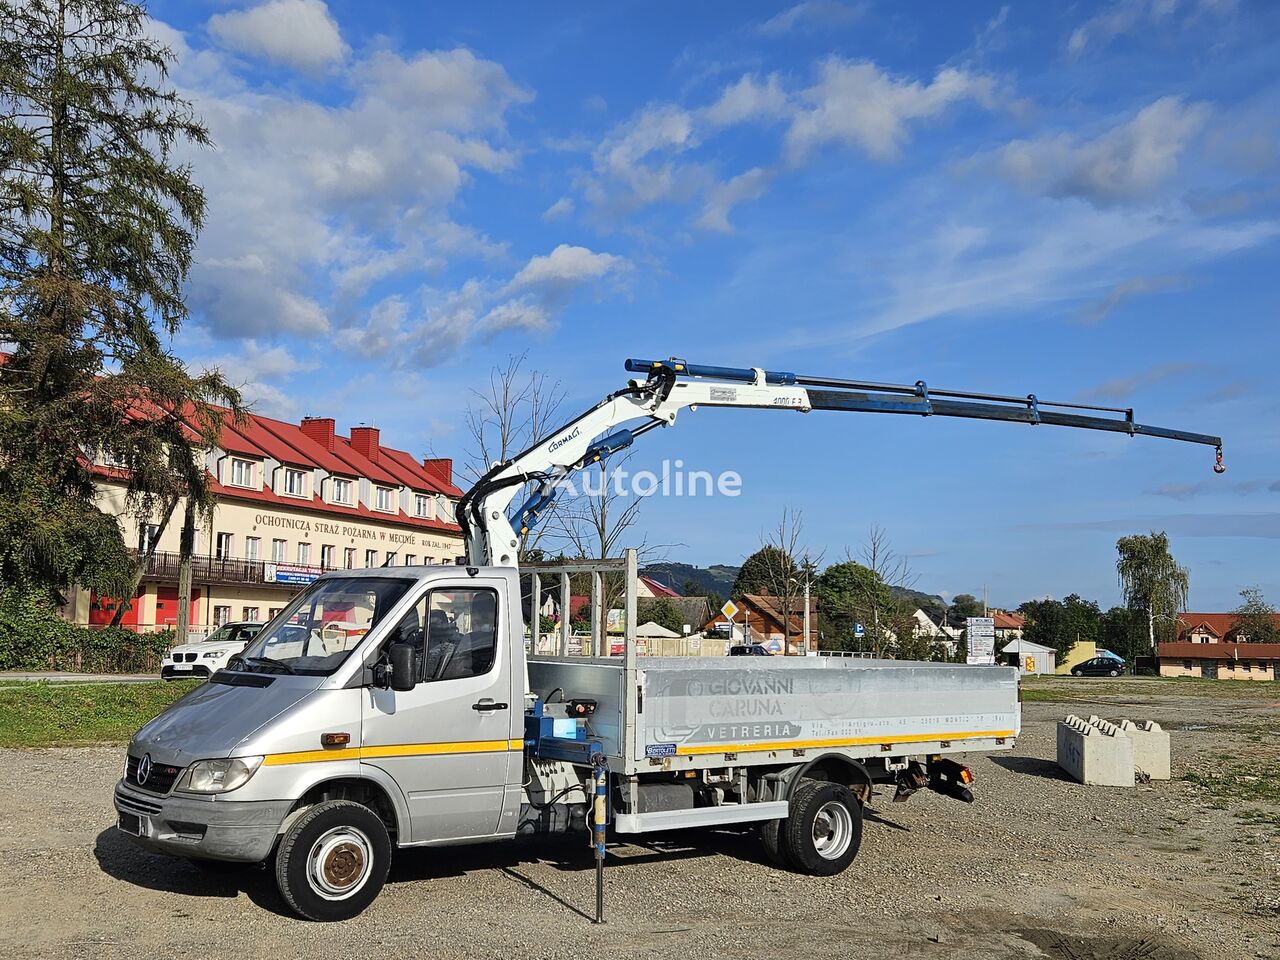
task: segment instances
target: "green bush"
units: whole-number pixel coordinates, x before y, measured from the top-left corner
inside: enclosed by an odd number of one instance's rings
[[[47,599],[9,587],[0,589],[0,670],[43,671],[54,670],[95,673],[149,672],[158,670],[160,662],[174,641],[174,633],[141,634],[122,628],[86,628],[67,622]]]

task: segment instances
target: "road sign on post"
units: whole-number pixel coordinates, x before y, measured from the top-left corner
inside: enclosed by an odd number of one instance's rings
[[[967,664],[995,665],[994,619],[990,617],[968,617],[966,623]]]
[[[732,600],[727,600],[720,609],[721,611],[728,619],[733,620],[739,610]]]

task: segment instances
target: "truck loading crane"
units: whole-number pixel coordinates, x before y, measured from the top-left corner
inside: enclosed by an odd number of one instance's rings
[[[1219,437],[1137,424],[1130,410],[894,384],[871,383],[665,361],[628,360],[628,371],[645,374],[513,458],[493,466],[461,500],[459,510],[467,554],[463,565],[372,568],[325,573],[299,594],[231,662],[133,735],[114,797],[119,829],[148,850],[197,861],[267,865],[290,909],[312,920],[346,920],[368,908],[385,882],[394,850],[490,842],[539,833],[587,832],[595,858],[596,921],[603,921],[607,829],[624,836],[686,828],[750,825],[777,866],[816,877],[846,870],[863,842],[863,808],[883,786],[899,801],[922,789],[971,803],[973,775],[958,756],[1012,749],[1022,726],[1016,667],[823,658],[639,657],[636,641],[637,558],[518,566],[519,535],[543,518],[567,477],[700,406],[944,416],[1075,427],[1193,442],[1222,449]],[[617,650],[598,614],[578,653],[571,653],[568,617],[562,617],[556,653],[546,653],[538,618],[543,581],[558,582],[564,610],[571,576],[589,576],[597,612],[604,577],[622,581],[622,637]],[[529,583],[530,623],[524,623],[522,572]],[[526,485],[531,493],[512,513],[511,502]]]
[[[469,565],[517,566],[519,538],[547,514],[568,476],[630,446],[636,439],[654,429],[674,425],[680,412],[705,407],[754,408],[808,413],[817,410],[949,417],[1071,427],[1176,440],[1216,447],[1215,473],[1224,472],[1220,437],[1135,423],[1133,409],[1039,400],[1033,393],[1022,397],[929,388],[923,379],[911,385],[848,380],[772,371],[691,364],[674,358],[658,361],[627,359],[626,370],[647,375],[644,380],[636,379],[509,460],[494,465],[459,502],[458,519],[463,529]],[[524,485],[533,484],[533,492],[511,517],[508,508]]]

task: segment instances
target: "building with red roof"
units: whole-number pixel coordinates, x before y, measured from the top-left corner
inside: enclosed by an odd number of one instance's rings
[[[1186,612],[1179,615],[1176,641],[1158,644],[1159,671],[1162,676],[1185,676],[1221,679],[1274,680],[1280,676],[1280,644],[1253,641],[1241,628],[1234,613],[1204,613]],[[1280,614],[1274,614],[1276,626],[1280,630]]]
[[[225,419],[217,446],[206,452],[206,464],[217,506],[197,529],[190,622],[194,631],[209,631],[225,621],[264,621],[279,611],[298,588],[328,570],[389,565],[452,564],[464,549],[454,511],[463,492],[454,483],[451,459],[417,458],[405,451],[383,445],[378,428],[359,424],[341,436],[332,417],[305,417],[297,424],[251,413],[242,420]],[[141,523],[126,506],[120,470],[103,461],[94,466],[101,506],[118,517],[127,541],[149,557],[138,593],[128,601],[121,623],[144,632],[176,626],[181,506],[166,524],[159,514]],[[67,614],[81,624],[109,624],[120,601],[81,593],[68,604]]]

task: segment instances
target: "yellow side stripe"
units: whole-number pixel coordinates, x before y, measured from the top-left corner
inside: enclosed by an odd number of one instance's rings
[[[282,765],[343,760],[500,752],[523,751],[523,739],[379,745],[292,752],[267,755],[263,761],[264,765]]]
[[[1014,736],[1014,731],[997,730],[913,735],[889,734],[883,736],[799,741],[783,741],[742,744],[679,746],[676,751],[678,755],[700,755],[705,754],[762,752],[822,748],[834,748],[869,745],[933,742],[988,738],[1006,738]]]

